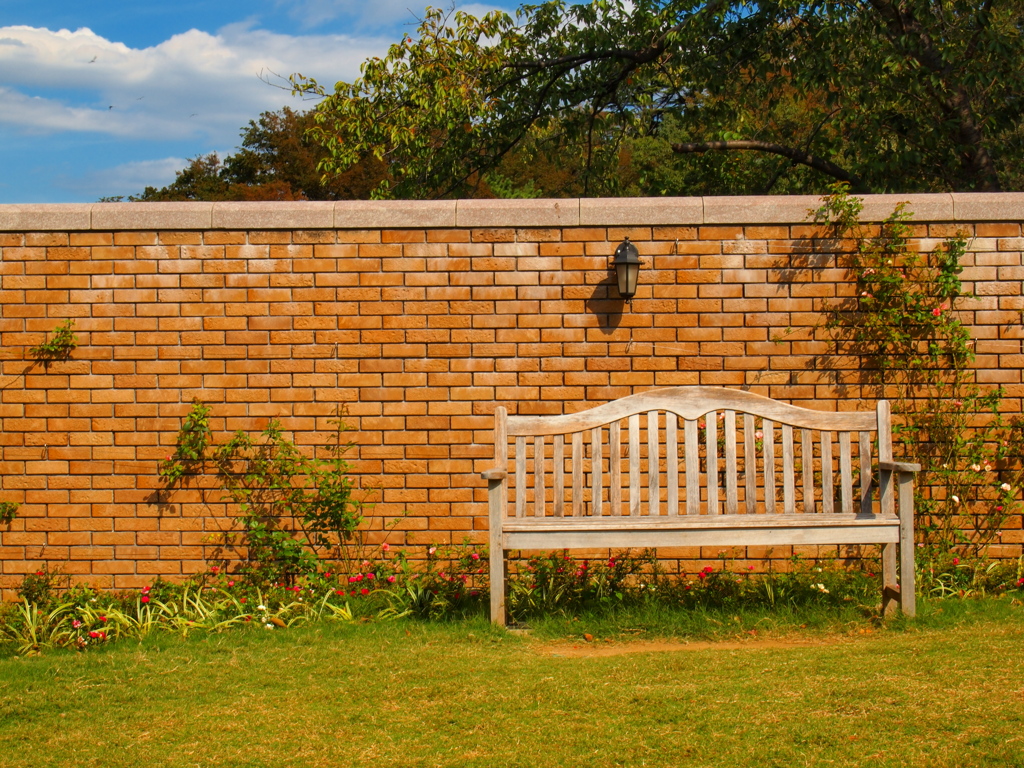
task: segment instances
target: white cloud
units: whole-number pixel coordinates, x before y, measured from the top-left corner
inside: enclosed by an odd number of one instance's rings
[[[236,138],[240,128],[261,112],[300,102],[285,90],[266,85],[259,74],[303,72],[327,83],[356,77],[361,61],[386,49],[387,40],[333,35],[289,36],[238,24],[223,28],[216,35],[193,29],[148,48],[136,49],[106,39],[85,28],[74,31],[15,26],[0,28],[0,70],[5,84],[0,88],[0,121],[25,132],[87,131],[133,139],[179,139],[202,136],[218,143]]]

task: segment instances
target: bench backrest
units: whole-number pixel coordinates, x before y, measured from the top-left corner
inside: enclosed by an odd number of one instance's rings
[[[495,415],[495,466],[508,468],[508,483],[503,505],[508,516],[523,517],[629,515],[788,514],[892,514],[873,493],[873,460],[892,461],[889,403],[881,400],[871,412],[823,412],[798,407],[739,390],[702,387],[678,387],[637,394],[575,414],[552,416],[510,416],[500,406]]]

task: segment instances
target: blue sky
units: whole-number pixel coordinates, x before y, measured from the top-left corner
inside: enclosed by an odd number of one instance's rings
[[[108,0],[96,3],[38,0],[0,0],[0,203],[92,202],[104,196],[126,195],[169,183],[188,158],[211,152],[229,153],[237,146],[241,129],[265,110],[308,106],[282,89],[266,84],[261,78],[300,72],[328,84],[357,77],[359,64],[369,56],[382,55],[403,31],[411,34],[428,0],[322,0],[178,0],[171,2]],[[459,3],[460,8],[479,15],[494,6],[513,11],[515,2]]]

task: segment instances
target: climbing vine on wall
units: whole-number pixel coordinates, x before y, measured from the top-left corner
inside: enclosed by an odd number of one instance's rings
[[[1002,389],[979,387],[973,366],[975,359],[974,340],[959,314],[965,301],[975,298],[964,287],[960,277],[967,244],[965,233],[947,239],[928,254],[919,252],[912,243],[911,215],[902,203],[872,232],[857,221],[863,204],[839,184],[814,213],[815,221],[829,225],[833,237],[854,241],[848,264],[857,289],[854,298],[826,304],[824,326],[835,343],[837,354],[859,357],[862,374],[893,404],[895,448],[904,458],[922,463],[923,470],[916,485],[918,529],[923,544],[941,552],[959,551],[977,554],[998,539],[1003,522],[1018,503],[1020,430],[1007,423],[1001,412]]]

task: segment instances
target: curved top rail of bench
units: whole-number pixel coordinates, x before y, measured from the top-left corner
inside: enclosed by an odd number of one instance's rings
[[[634,394],[575,414],[534,416],[530,415],[508,416],[507,428],[509,436],[533,436],[567,434],[603,426],[635,414],[651,411],[670,411],[685,420],[696,420],[714,410],[734,410],[796,427],[829,431],[866,431],[878,429],[878,411],[838,412],[813,410],[780,402],[763,396],[739,390],[712,387],[682,386]],[[879,407],[884,403],[887,411],[888,401],[880,401]]]

